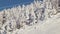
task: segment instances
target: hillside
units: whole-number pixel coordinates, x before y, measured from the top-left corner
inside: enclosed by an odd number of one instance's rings
[[[55,6],[53,6],[52,2],[48,1],[42,1],[44,2],[40,1],[34,1],[34,2],[28,5],[24,5],[20,6],[20,5],[16,7],[11,8],[2,10],[1,12],[0,10],[0,34],[60,34],[60,26],[59,28],[60,24],[60,20],[59,22],[60,18],[60,13],[57,11]]]

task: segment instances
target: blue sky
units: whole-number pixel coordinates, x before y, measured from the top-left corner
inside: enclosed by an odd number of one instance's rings
[[[24,5],[29,4],[35,0],[0,0],[0,10],[3,10],[1,9],[12,7],[16,5],[20,5],[24,4],[26,4]]]

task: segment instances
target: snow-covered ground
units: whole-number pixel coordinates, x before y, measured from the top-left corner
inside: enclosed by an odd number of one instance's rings
[[[51,2],[47,1],[42,1],[44,2],[40,1],[34,1],[34,2],[30,4],[25,6],[26,5],[22,5],[22,8],[20,5],[16,7],[11,8],[2,10],[1,12],[0,10],[0,34],[60,34],[60,26],[59,28],[60,24],[60,14],[55,8],[52,4]]]

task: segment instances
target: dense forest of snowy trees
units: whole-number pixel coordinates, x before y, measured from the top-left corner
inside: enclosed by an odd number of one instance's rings
[[[34,1],[34,2],[30,4],[25,6],[25,5],[20,6],[20,5],[16,7],[11,8],[2,10],[1,12],[0,10],[0,33],[3,34],[13,34],[13,32],[17,29],[23,28],[27,26],[33,26],[35,24],[39,23],[43,23],[43,21],[45,21],[50,18],[51,18],[55,15],[57,11],[56,10],[52,4],[52,3],[48,1],[44,2],[45,1],[41,2],[43,1]],[[14,33],[16,34],[16,32]]]

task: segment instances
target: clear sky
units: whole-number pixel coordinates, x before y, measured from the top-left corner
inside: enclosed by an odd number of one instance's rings
[[[5,8],[12,7],[16,5],[20,5],[24,4],[26,4],[24,5],[29,4],[35,0],[0,0],[0,10],[1,10]]]

